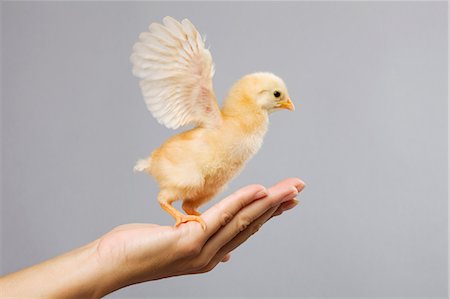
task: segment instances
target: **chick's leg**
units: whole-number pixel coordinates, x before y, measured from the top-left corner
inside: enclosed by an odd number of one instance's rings
[[[185,223],[190,221],[194,221],[200,223],[202,227],[203,230],[206,230],[206,224],[202,218],[198,215],[185,215],[176,209],[172,206],[173,201],[175,201],[173,196],[171,197],[165,192],[160,192],[158,196],[158,200],[160,204],[160,205],[164,210],[175,218],[176,222],[175,226],[178,227],[181,223]]]
[[[200,216],[201,214],[201,213],[197,211],[197,207],[199,206],[195,203],[191,201],[184,201],[182,205],[182,209],[189,215],[193,215]]]
[[[201,215],[201,213],[197,211],[197,208],[202,205],[208,202],[214,197],[216,193],[207,193],[197,197],[184,200],[184,201],[182,205],[182,209],[189,215],[197,215],[197,216]]]

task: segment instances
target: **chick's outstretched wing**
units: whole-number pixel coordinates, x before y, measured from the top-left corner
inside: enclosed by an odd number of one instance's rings
[[[134,46],[130,59],[133,64],[133,74],[141,79],[140,85],[147,107],[159,122],[169,128],[175,129],[188,124],[194,124],[206,127],[215,127],[221,122],[221,116],[212,85],[212,78],[214,74],[214,67],[209,49],[205,49],[204,42],[200,34],[189,20],[184,19],[181,23],[170,17],[165,17],[162,24],[152,23],[149,27],[149,31],[141,33],[138,41]]]

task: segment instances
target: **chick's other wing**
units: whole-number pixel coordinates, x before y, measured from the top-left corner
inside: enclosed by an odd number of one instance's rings
[[[138,41],[134,46],[130,59],[133,64],[133,74],[141,79],[140,85],[147,107],[159,122],[169,128],[175,129],[188,124],[194,124],[205,127],[216,127],[221,121],[221,116],[212,85],[212,78],[214,74],[214,66],[210,52],[205,47],[201,35],[187,18],[180,22],[170,17],[165,17],[162,24],[152,23],[149,27],[149,31],[141,33]]]

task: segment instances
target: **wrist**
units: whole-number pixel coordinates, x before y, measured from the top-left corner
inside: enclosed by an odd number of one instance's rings
[[[123,264],[123,259],[115,256],[112,252],[105,252],[101,246],[102,240],[101,238],[85,246],[85,252],[86,258],[85,262],[86,266],[86,276],[84,281],[85,285],[84,284],[85,289],[89,290],[87,298],[100,298],[112,292],[128,285],[125,278],[123,269],[127,266]]]
[[[108,276],[104,272],[104,267],[100,263],[97,252],[98,239],[90,243],[49,261],[44,263],[43,273],[49,274],[46,283],[55,286],[54,292],[48,297],[63,298],[99,298],[103,295],[105,280]]]

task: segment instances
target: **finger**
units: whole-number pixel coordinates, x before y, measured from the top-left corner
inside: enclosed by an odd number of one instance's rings
[[[269,220],[277,209],[277,207],[273,207],[267,211],[256,220],[254,221],[252,225],[237,235],[228,243],[219,250],[216,254],[209,262],[206,266],[199,270],[198,272],[201,273],[207,272],[211,270],[221,261],[232,251],[248,239],[252,235],[258,231],[265,222]]]
[[[275,217],[280,215],[284,212],[293,208],[299,204],[299,201],[295,198],[291,200],[286,202],[282,203],[273,214],[272,217]]]
[[[252,235],[259,231],[263,224],[269,220],[272,216],[275,211],[276,211],[277,207],[273,207],[267,211],[259,217],[248,227],[237,235],[220,249],[219,251],[226,255],[229,252],[233,250],[248,239]]]
[[[226,255],[222,257],[221,262],[222,262],[224,263],[229,261],[231,257],[231,253],[227,253]]]
[[[202,232],[202,236],[205,242],[221,227],[229,222],[240,210],[256,200],[266,197],[267,193],[266,189],[260,185],[250,185],[238,190],[215,205],[203,213],[202,217],[205,222],[207,227],[205,232]]]
[[[289,200],[270,210],[258,218],[252,225],[252,226],[247,229],[239,234],[232,240],[221,249],[218,252],[217,256],[224,256],[222,255],[228,256],[229,252],[233,250],[239,246],[244,242],[252,235],[256,233],[262,226],[264,224],[269,220],[276,216],[281,215],[282,213],[295,207],[300,203],[296,198],[292,198],[294,199]],[[273,212],[270,214],[271,210]]]
[[[245,230],[259,217],[268,211],[274,209],[270,213],[271,216],[278,206],[279,205],[294,198],[298,194],[298,190],[302,190],[304,183],[298,179],[287,179],[275,185],[268,190],[269,195],[261,200],[255,201],[237,213],[235,217],[206,243],[201,253],[206,257],[214,256],[218,250],[233,239],[236,235]]]

